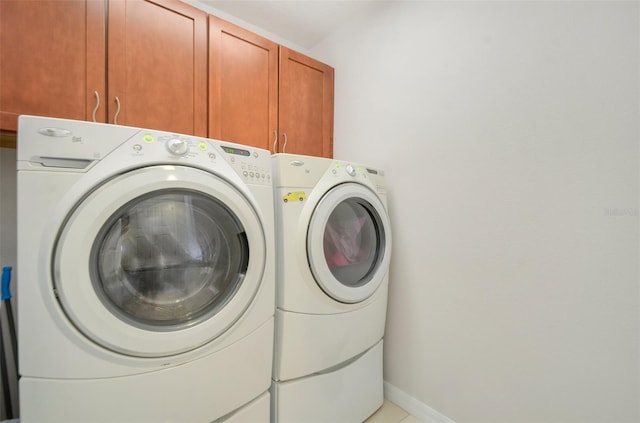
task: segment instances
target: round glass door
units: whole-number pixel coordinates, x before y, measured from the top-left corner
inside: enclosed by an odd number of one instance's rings
[[[92,281],[96,292],[106,307],[126,322],[151,330],[166,330],[197,323],[213,315],[224,306],[237,290],[244,278],[248,264],[249,253],[246,233],[241,223],[228,207],[212,197],[184,189],[156,191],[135,199],[126,204],[106,222],[94,243],[91,256]]]
[[[325,228],[323,242],[325,259],[332,274],[339,282],[349,287],[360,287],[370,281],[384,252],[385,233],[381,231],[381,223],[379,215],[367,201],[360,199],[348,198],[339,203],[329,215]]]
[[[134,170],[110,179],[83,196],[68,216],[59,234],[52,258],[54,289],[60,305],[73,325],[96,344],[122,354],[141,357],[157,357],[173,355],[192,350],[220,336],[245,313],[260,288],[266,263],[266,241],[262,223],[253,203],[225,179],[199,169],[181,166],[151,166]]]
[[[359,184],[343,184],[332,189],[320,200],[311,219],[308,235],[307,253],[311,269],[318,284],[328,295],[341,302],[352,303],[361,301],[371,296],[382,282],[387,273],[390,254],[390,231],[388,219],[384,206],[376,195],[367,188]]]

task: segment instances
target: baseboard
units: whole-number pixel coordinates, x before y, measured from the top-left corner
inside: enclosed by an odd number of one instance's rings
[[[420,401],[391,384],[385,381],[384,384],[384,396],[390,401],[394,403],[420,420],[425,423],[455,423],[454,421]]]

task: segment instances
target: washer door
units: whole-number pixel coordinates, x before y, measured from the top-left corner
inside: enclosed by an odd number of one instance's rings
[[[123,354],[145,357],[168,356],[197,348],[220,335],[242,315],[253,299],[260,285],[265,267],[265,236],[260,221],[252,206],[242,194],[222,179],[202,170],[177,166],[153,166],[132,171],[109,180],[90,193],[71,212],[60,233],[54,253],[53,264],[54,287],[60,303],[72,323],[86,336],[103,347]]]
[[[364,300],[373,294],[383,281],[387,274],[390,258],[391,234],[388,216],[384,207],[378,196],[365,186],[355,183],[346,183],[337,186],[328,191],[318,203],[311,218],[307,236],[307,255],[310,267],[316,281],[326,294],[338,301],[346,303],[356,303]]]

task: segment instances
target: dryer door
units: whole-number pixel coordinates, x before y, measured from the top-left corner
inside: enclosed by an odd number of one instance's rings
[[[385,208],[378,196],[368,188],[363,185],[355,183],[346,183],[337,186],[328,191],[318,203],[311,218],[307,236],[307,255],[310,267],[316,281],[326,294],[338,301],[346,303],[354,303],[362,301],[371,296],[387,277],[391,251],[391,236],[389,219]]]
[[[202,170],[177,166],[153,166],[132,171],[109,180],[94,190],[79,203],[69,215],[57,241],[53,259],[53,276],[56,294],[67,316],[82,333],[101,346],[123,354],[145,357],[167,356],[194,349],[219,336],[241,316],[249,306],[260,286],[265,266],[265,237],[259,217],[246,197],[223,179]]]

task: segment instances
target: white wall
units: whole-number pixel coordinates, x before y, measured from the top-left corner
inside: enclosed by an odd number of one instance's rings
[[[336,67],[335,156],[383,167],[387,171],[394,238],[385,357],[385,381],[457,422],[640,422],[638,222],[639,158],[639,7],[637,2],[394,2],[377,14],[349,24],[314,49],[312,54]]]
[[[296,43],[295,40],[286,39],[265,29],[239,18],[220,9],[211,6],[198,0],[179,0],[217,17],[268,39],[274,42],[305,54],[310,53],[306,48]]]

